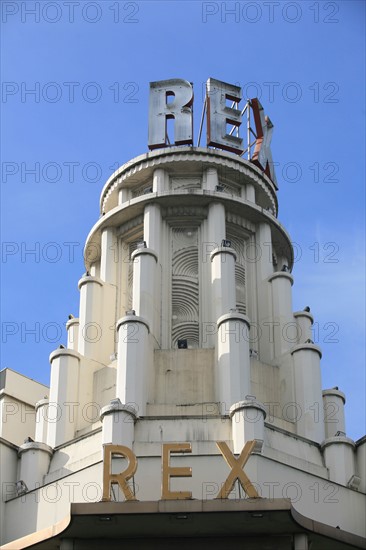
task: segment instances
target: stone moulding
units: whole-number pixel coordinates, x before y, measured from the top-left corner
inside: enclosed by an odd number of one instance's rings
[[[116,206],[116,204],[108,205],[109,200],[113,193],[119,189],[124,181],[126,181],[139,172],[148,169],[152,169],[179,162],[199,162],[217,165],[221,168],[231,169],[236,171],[248,178],[264,192],[269,200],[276,215],[278,210],[278,204],[275,187],[269,178],[265,175],[254,165],[240,157],[236,158],[223,152],[206,148],[196,148],[189,147],[185,148],[181,148],[161,149],[139,156],[120,167],[107,181],[102,191],[100,201],[100,214]]]

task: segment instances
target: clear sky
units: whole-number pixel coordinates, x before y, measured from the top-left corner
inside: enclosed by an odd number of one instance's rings
[[[279,218],[288,230],[294,243],[297,259],[294,269],[294,311],[310,305],[316,321],[314,339],[323,349],[322,374],[324,389],[337,386],[346,393],[347,434],[355,440],[365,434],[365,336],[364,255],[365,177],[364,42],[365,1],[230,2],[170,1],[77,1],[2,1],[1,58],[2,86],[1,160],[2,164],[2,349],[1,368],[9,367],[44,383],[49,383],[49,353],[67,340],[64,325],[69,313],[78,314],[79,294],[76,283],[84,271],[82,251],[87,234],[99,216],[99,195],[106,180],[120,164],[147,151],[148,82],[177,77],[195,83],[195,133],[197,137],[205,81],[210,77],[242,86],[244,98],[258,96],[275,126],[272,148],[279,186]]]

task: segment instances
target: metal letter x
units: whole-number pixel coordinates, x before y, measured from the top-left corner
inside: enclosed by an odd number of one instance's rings
[[[248,441],[245,445],[238,459],[232,454],[228,446],[225,442],[216,442],[219,448],[228,465],[231,467],[231,471],[216,498],[225,499],[228,497],[233,488],[235,481],[238,480],[247,494],[251,498],[258,498],[259,496],[256,490],[243,470],[243,468],[255,446],[256,442],[254,441]]]

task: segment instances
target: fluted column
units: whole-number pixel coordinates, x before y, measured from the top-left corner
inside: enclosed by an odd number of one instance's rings
[[[108,227],[102,231],[101,240],[101,255],[100,276],[103,281],[115,285],[116,283],[116,277],[118,261],[118,249],[116,237],[114,228]]]
[[[272,350],[272,361],[276,359],[279,363],[280,393],[281,403],[286,407],[294,401],[294,372],[290,355],[290,351],[298,342],[298,326],[292,311],[292,290],[293,278],[290,273],[280,271],[272,274],[268,279],[270,287],[270,294],[269,299],[272,304],[272,317],[268,324],[264,333],[270,340],[270,346]]]
[[[159,258],[160,253],[161,241],[161,229],[162,223],[161,210],[159,205],[155,203],[152,203],[145,206],[144,213],[144,240],[146,241],[147,247],[153,250]]]
[[[230,409],[230,413],[232,424],[232,428],[233,450],[235,454],[240,454],[246,442],[253,440],[264,443],[264,421],[266,416],[266,412],[264,406],[254,398],[247,398],[232,405]]]
[[[111,328],[115,325],[116,319],[115,307],[117,296],[117,269],[120,258],[120,253],[116,237],[115,228],[108,227],[102,231],[101,240],[101,250],[100,277],[103,282],[102,291],[102,327],[101,334],[99,360],[105,364],[109,363],[111,354],[115,352],[114,332]]]
[[[80,407],[79,396],[79,379],[80,361],[79,354],[71,350],[65,349],[57,349],[50,355],[51,371],[50,390],[49,403],[47,407],[48,428],[47,435],[47,444],[51,447],[55,447],[74,438],[77,422],[77,408]]]
[[[162,226],[162,220],[160,206],[154,202],[145,206],[144,213],[144,240],[146,244],[146,248],[139,248],[135,250],[131,257],[133,261],[133,308],[138,316],[142,317],[148,322],[151,333],[154,337],[157,345],[161,345],[161,273],[162,269],[160,256],[161,252]],[[158,186],[165,186],[166,175],[163,170],[159,169],[154,172],[154,185]]]
[[[324,421],[323,402],[321,384],[321,374],[320,367],[321,351],[318,346],[311,344],[303,344],[295,346],[291,352],[293,359],[294,385],[295,392],[294,415],[297,427],[297,434],[314,441],[320,443],[324,440],[325,434]]]
[[[254,262],[256,273],[257,301],[258,311],[258,320],[261,335],[258,341],[258,349],[260,359],[265,362],[271,362],[274,358],[274,351],[273,340],[270,334],[271,326],[273,322],[271,314],[271,305],[270,284],[267,278],[273,273],[272,256],[272,242],[271,229],[268,223],[263,222],[257,225],[255,239],[250,248],[250,253],[251,261]]]
[[[307,340],[312,339],[312,327],[314,319],[310,312],[304,311],[297,311],[293,315],[297,324],[297,343],[300,344],[305,343]]]
[[[116,383],[116,398],[120,399],[122,404],[128,404],[134,407],[139,416],[144,416],[146,411],[147,392],[152,379],[153,349],[149,340],[149,326],[146,320],[140,317],[133,315],[128,315],[117,321],[118,345],[117,376]]]
[[[345,486],[351,486],[355,481],[354,477],[356,473],[355,454],[355,442],[349,438],[340,436],[326,439],[322,444],[321,448],[324,454],[324,458],[326,466],[329,470],[329,476],[330,480]]]
[[[138,413],[132,404],[123,404],[118,398],[111,401],[111,403],[102,408],[100,418],[102,422],[102,444],[124,445],[132,449],[134,438],[134,424]]]
[[[217,364],[215,382],[217,400],[219,401],[222,414],[227,414],[232,404],[244,400],[246,395],[250,394],[251,387],[250,378],[249,331],[250,326],[249,319],[244,315],[237,312],[233,312],[224,315],[219,318],[217,322],[218,331],[217,346]]]
[[[210,251],[210,252],[221,245],[222,240],[226,238],[226,227],[225,212],[225,208],[223,204],[218,202],[214,202],[209,204],[208,211],[208,217],[207,221],[208,229],[207,233],[208,241],[206,244],[206,249]]]
[[[70,318],[66,324],[67,336],[67,348],[72,350],[74,351],[78,351],[79,335],[79,328],[80,324],[79,322],[79,318]]]
[[[30,443],[25,443],[19,447],[18,454],[20,459],[19,470],[19,480],[22,480],[26,485],[29,492],[43,484],[43,477],[47,474],[53,451],[51,447],[44,443],[34,442],[28,442]]]
[[[223,315],[236,308],[235,268],[236,253],[232,248],[226,247],[219,247],[212,251],[210,256],[211,260],[211,280],[212,284],[211,291],[211,299],[213,307],[213,312],[216,319]]]
[[[325,435],[326,438],[333,437],[337,435],[342,435],[342,436],[346,435],[344,406],[346,401],[344,393],[334,388],[325,390],[322,392],[324,413]]]
[[[291,274],[287,272],[276,272],[271,275],[268,280],[271,284],[271,289],[273,313],[273,331],[274,353],[275,357],[279,357],[290,350],[297,342],[297,335],[298,331],[296,322],[294,319],[292,308],[292,290],[293,278]]]
[[[160,340],[160,323],[158,324],[159,313],[160,309],[159,304],[159,297],[160,293],[157,292],[157,288],[158,258],[156,254],[152,249],[146,248],[142,248],[134,251],[131,256],[133,263],[133,295],[132,304],[137,316],[141,317],[147,321],[149,327],[152,327],[152,331],[154,336],[159,343]]]
[[[208,348],[215,346],[217,335],[217,318],[223,313],[229,312],[228,310],[218,314],[213,303],[212,284],[212,268],[211,255],[212,251],[220,247],[222,240],[226,238],[226,229],[225,208],[223,204],[218,203],[210,203],[207,210],[207,219],[202,226],[201,261],[201,271],[202,281],[200,301],[201,306],[202,330],[202,343],[203,347]],[[218,182],[217,169],[208,169],[204,180],[207,190],[214,191]]]
[[[103,283],[99,278],[93,277],[87,275],[80,279],[78,284],[80,291],[79,337],[78,346],[79,353],[89,358],[100,360],[101,352],[101,341],[103,328],[102,317],[103,306],[102,301],[102,289]]]

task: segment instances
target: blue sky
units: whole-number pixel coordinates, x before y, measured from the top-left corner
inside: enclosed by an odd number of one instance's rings
[[[364,1],[310,2],[202,2],[198,1],[80,2],[2,2],[1,64],[2,82],[2,161],[2,349],[1,368],[9,367],[44,383],[49,383],[49,353],[66,340],[64,325],[69,313],[77,314],[79,301],[77,282],[83,272],[82,250],[87,233],[99,217],[99,195],[105,181],[117,166],[147,150],[148,82],[177,77],[195,83],[195,137],[198,132],[204,83],[209,76],[241,86],[245,97],[259,97],[275,126],[272,148],[279,186],[279,218],[291,235],[298,256],[294,269],[294,311],[310,305],[316,321],[315,341],[323,348],[322,373],[324,388],[337,386],[347,394],[346,419],[348,435],[355,439],[365,434],[365,333],[364,258],[365,184],[364,37],[365,5]]]

